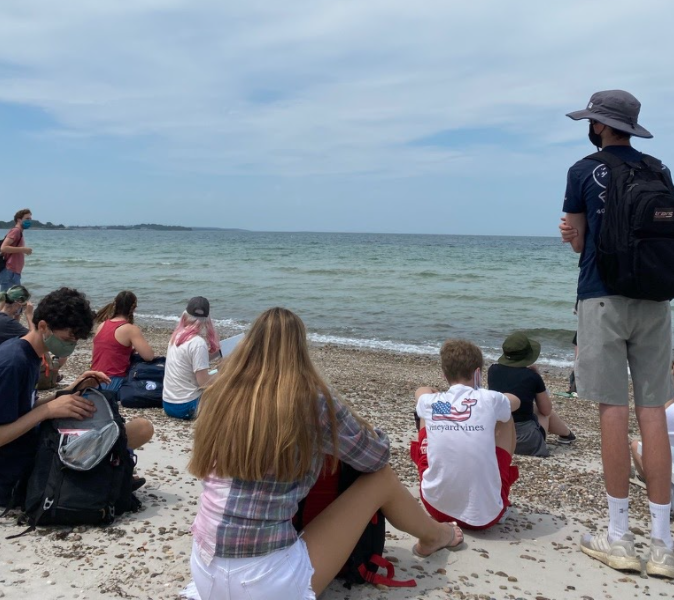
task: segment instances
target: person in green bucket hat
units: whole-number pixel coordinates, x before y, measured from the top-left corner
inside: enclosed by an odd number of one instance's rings
[[[575,441],[575,436],[564,422],[555,412],[543,379],[534,364],[540,355],[541,347],[540,343],[530,338],[522,331],[513,333],[506,338],[502,345],[503,353],[499,358],[488,370],[488,383],[489,389],[518,396],[521,402],[520,408],[513,412],[517,439],[515,453],[521,455],[547,457],[549,453],[546,441],[548,434],[558,435],[558,443],[569,445]]]

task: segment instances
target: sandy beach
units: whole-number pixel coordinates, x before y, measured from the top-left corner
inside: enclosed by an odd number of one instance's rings
[[[321,596],[322,600],[355,599],[453,598],[470,599],[588,599],[674,596],[674,583],[641,574],[616,572],[581,554],[577,543],[581,533],[605,528],[607,519],[599,453],[598,424],[596,406],[582,400],[554,397],[555,407],[579,438],[573,446],[558,445],[552,435],[550,441],[551,457],[543,459],[516,457],[521,477],[510,492],[514,510],[506,523],[483,533],[466,532],[466,545],[460,552],[440,551],[427,560],[411,555],[412,539],[389,526],[385,556],[395,563],[398,579],[416,578],[417,587],[393,589],[363,585],[347,590],[338,580]],[[0,598],[45,600],[110,598],[177,599],[182,588],[189,582],[190,527],[197,508],[200,485],[185,469],[191,447],[191,425],[167,418],[159,408],[139,411],[123,410],[126,419],[141,414],[153,420],[156,432],[153,441],[138,452],[138,472],[149,481],[137,494],[145,506],[141,512],[125,515],[108,528],[66,528],[44,527],[12,541],[4,538],[21,531],[14,515],[0,520]],[[333,346],[314,346],[312,350],[316,363],[330,383],[369,420],[387,431],[393,445],[393,466],[407,486],[418,496],[417,474],[408,456],[408,444],[414,433],[413,391],[421,385],[443,386],[437,358],[357,350]],[[649,531],[645,490],[631,486],[631,528],[643,558],[647,555]],[[82,343],[66,367],[66,382],[86,368],[90,357],[90,343]],[[541,372],[551,393],[566,391],[568,372],[542,367]],[[147,336],[157,351],[164,353],[170,332],[152,328]],[[636,435],[636,424],[631,422],[631,435]]]

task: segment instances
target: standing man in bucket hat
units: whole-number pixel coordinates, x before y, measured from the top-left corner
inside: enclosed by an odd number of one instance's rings
[[[672,466],[664,405],[672,395],[672,378],[669,370],[671,347],[671,310],[669,301],[659,302],[629,298],[610,292],[602,281],[597,265],[597,246],[610,179],[610,168],[596,160],[582,159],[569,169],[563,210],[565,214],[560,225],[562,239],[581,255],[578,285],[578,355],[575,369],[579,396],[597,402],[599,406],[603,466],[609,511],[609,531],[593,535],[585,534],[581,539],[581,551],[615,569],[641,571],[641,566],[628,525],[630,457],[628,439],[628,363],[633,382],[636,415],[643,440],[643,461],[647,480],[651,525],[651,543],[646,570],[650,574],[674,578],[674,556],[670,522],[670,483]],[[609,90],[593,94],[586,108],[566,115],[575,120],[589,119],[589,139],[593,145],[623,161],[640,164],[644,155],[631,146],[631,137],[652,138],[652,134],[637,122],[641,104],[633,95],[621,90]],[[671,174],[662,166],[667,181],[671,186]]]

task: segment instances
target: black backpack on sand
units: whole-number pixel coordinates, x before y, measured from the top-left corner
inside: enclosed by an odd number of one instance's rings
[[[624,161],[607,151],[600,151],[585,158],[606,164],[610,171],[610,177],[606,192],[605,209],[600,230],[597,252],[597,263],[600,275],[609,291],[630,298],[658,301],[674,299],[674,188],[660,161],[646,154],[638,162]]]
[[[132,492],[134,461],[128,449],[124,422],[110,393],[89,388],[82,395],[95,403],[97,409],[93,417],[80,421],[73,419],[56,419],[45,421],[40,425],[38,447],[34,465],[25,489],[24,513],[18,521],[29,526],[28,530],[6,539],[17,537],[35,529],[39,525],[109,525],[118,516],[127,511],[137,512],[142,505]]]
[[[385,541],[386,521],[380,509],[370,520],[356,546],[337,576],[345,580],[345,587],[350,588],[354,583],[361,584],[367,582],[375,585],[380,584],[390,587],[415,587],[417,582],[413,579],[404,581],[394,580],[395,571],[392,563],[383,558]],[[333,474],[328,467],[330,460],[328,459],[318,479],[307,496],[299,503],[298,510],[293,520],[293,524],[298,532],[300,531],[358,478],[360,473],[352,467],[340,461],[336,472]],[[378,573],[379,566],[387,570],[386,576]]]
[[[126,408],[161,408],[163,404],[163,381],[165,369],[165,357],[157,357],[150,361],[144,361],[135,355],[126,380],[121,386],[118,394],[120,403]]]

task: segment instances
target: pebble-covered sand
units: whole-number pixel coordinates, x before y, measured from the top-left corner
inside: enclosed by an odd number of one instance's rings
[[[384,600],[411,598],[582,599],[650,597],[674,597],[674,584],[637,573],[617,573],[580,553],[577,542],[580,534],[606,526],[606,504],[602,481],[596,406],[583,400],[554,397],[555,408],[579,438],[573,446],[561,446],[550,436],[550,459],[516,457],[521,476],[510,492],[515,510],[506,523],[483,533],[467,533],[465,549],[451,554],[443,550],[425,561],[412,556],[410,537],[389,527],[386,555],[395,565],[400,579],[417,578],[417,588],[388,588],[366,585],[347,590],[336,580],[321,598],[325,600],[373,598]],[[199,483],[185,471],[191,444],[191,424],[167,418],[159,408],[140,411],[122,410],[127,419],[140,413],[154,421],[156,433],[151,443],[139,451],[138,472],[149,481],[138,493],[145,509],[135,514],[126,514],[108,528],[65,528],[43,527],[14,541],[4,537],[21,531],[14,516],[0,520],[0,598],[78,599],[111,598],[175,599],[189,580],[190,526],[197,508]],[[393,445],[393,466],[403,480],[417,496],[417,473],[408,456],[408,444],[414,433],[413,392],[419,385],[444,386],[436,357],[391,354],[319,345],[312,350],[315,361],[328,381],[368,420],[387,431]],[[631,486],[631,527],[643,556],[648,548],[647,500],[643,489]],[[91,343],[82,343],[65,368],[66,382],[88,367]],[[540,368],[550,392],[565,392],[568,386],[568,371]],[[148,328],[147,337],[158,353],[164,353],[170,332]],[[631,423],[631,434],[636,435],[636,423]]]

